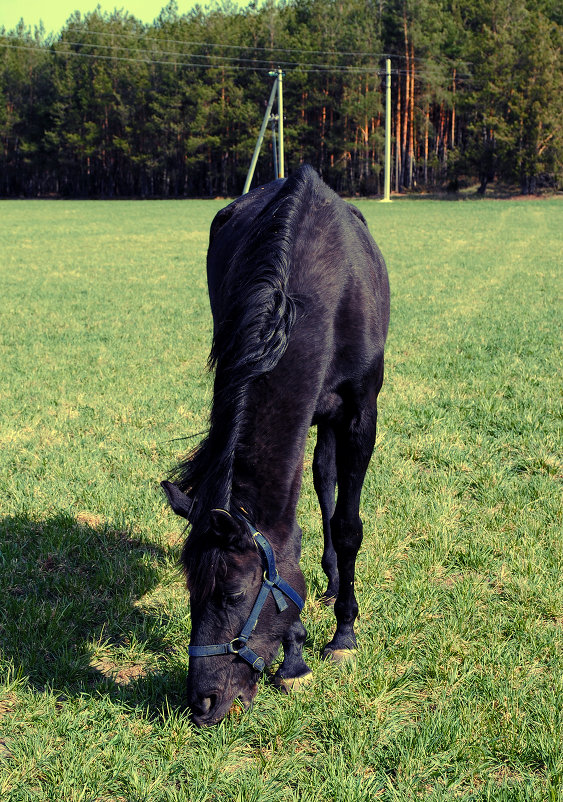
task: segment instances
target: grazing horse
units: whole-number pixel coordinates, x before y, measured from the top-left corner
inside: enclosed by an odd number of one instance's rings
[[[256,694],[260,672],[275,659],[281,642],[285,655],[273,681],[286,689],[311,673],[301,654],[306,632],[300,618],[306,586],[300,567],[301,531],[296,520],[307,434],[311,425],[318,427],[312,474],[322,513],[324,541],[322,566],[328,580],[324,601],[334,600],[336,632],[324,651],[324,657],[339,660],[356,648],[354,625],[358,610],[354,589],[355,560],[363,537],[359,509],[362,485],[375,442],[378,394],[383,380],[384,347],[389,319],[389,289],[385,263],[361,213],[330,190],[310,166],[301,167],[286,180],[276,180],[239,198],[217,214],[211,226],[207,264],[208,284],[214,327],[210,364],[215,370],[213,400],[207,436],[162,485],[172,509],[192,525],[181,555],[190,594],[192,627],[189,649],[188,699],[194,722],[199,726],[219,723],[237,696],[247,708]]]

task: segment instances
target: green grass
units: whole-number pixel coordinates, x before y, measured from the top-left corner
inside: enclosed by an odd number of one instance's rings
[[[253,711],[236,711],[216,728],[199,732],[190,725],[183,697],[189,632],[189,604],[177,566],[182,536],[180,523],[164,505],[157,483],[191,442],[174,439],[203,431],[212,391],[205,369],[211,329],[203,268],[209,225],[221,202],[2,202],[0,234],[1,327],[0,332],[0,799],[115,802],[182,800],[353,802],[361,800],[559,800],[563,798],[563,636],[561,460],[561,273],[563,205],[557,200],[514,202],[484,200],[480,202],[358,202],[388,262],[393,293],[386,382],[381,396],[379,437],[363,495],[364,545],[358,560],[359,648],[357,668],[340,670],[318,658],[334,627],[333,613],[314,600],[322,588],[320,518],[308,469],[298,513],[304,534],[303,565],[310,593],[303,615],[309,634],[305,655],[315,671],[309,690],[287,698],[262,681]],[[312,437],[305,466],[311,468]]]

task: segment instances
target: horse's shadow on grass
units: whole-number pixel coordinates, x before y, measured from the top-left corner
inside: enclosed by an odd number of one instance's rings
[[[164,563],[171,558],[163,549],[136,539],[128,533],[104,525],[77,520],[66,514],[61,513],[40,522],[21,515],[0,520],[0,652],[3,664],[37,690],[51,690],[65,696],[109,694],[157,712],[165,706],[183,709],[185,667],[180,660],[161,660],[162,656],[174,656],[174,647],[166,638],[168,618],[162,610],[153,613],[138,608],[135,603],[158,585]],[[158,666],[165,662],[167,670]]]

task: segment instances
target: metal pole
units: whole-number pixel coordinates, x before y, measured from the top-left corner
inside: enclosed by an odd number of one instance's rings
[[[386,60],[386,101],[385,124],[385,156],[384,179],[384,202],[390,202],[391,164],[391,61],[388,57]]]
[[[279,120],[278,124],[279,136],[279,178],[285,178],[284,161],[284,140],[283,117],[283,71],[278,67],[278,76],[277,81],[279,89],[278,92],[278,110]]]
[[[249,190],[254,173],[265,131],[270,118],[272,108],[278,87],[279,77],[274,81],[267,107],[262,123],[257,142],[254,151],[242,194],[246,194]]]
[[[276,116],[272,115],[271,117],[272,127],[273,148],[274,170],[274,175],[275,179],[279,179],[279,170],[277,148],[277,128],[276,124],[277,120]]]

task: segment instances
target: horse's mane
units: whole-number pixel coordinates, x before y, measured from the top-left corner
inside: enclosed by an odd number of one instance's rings
[[[209,511],[214,508],[230,509],[234,459],[243,427],[249,391],[254,380],[274,368],[285,352],[296,313],[295,303],[287,291],[296,229],[308,202],[312,185],[319,179],[313,169],[305,166],[294,173],[283,183],[278,193],[258,214],[240,242],[233,243],[234,248],[221,287],[221,319],[215,321],[215,332],[209,359],[209,366],[215,369],[213,401],[207,437],[173,471],[172,477],[178,487],[194,501],[189,515],[192,529],[184,550],[183,560],[188,573],[201,573],[196,564],[210,544],[201,542],[201,536],[206,533]],[[208,555],[216,563],[217,556]]]

